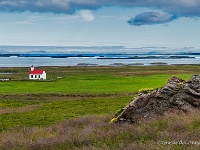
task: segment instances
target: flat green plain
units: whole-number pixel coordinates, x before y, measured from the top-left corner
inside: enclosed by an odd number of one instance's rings
[[[13,72],[15,73],[6,76],[1,73],[0,78],[9,78],[12,80],[0,82],[0,131],[5,131],[5,130],[21,126],[34,126],[45,127],[67,119],[90,115],[113,115],[120,109],[126,106],[137,93],[140,89],[147,88],[151,88],[155,89],[163,86],[172,75],[178,76],[186,80],[190,79],[193,74],[199,74],[200,70],[200,65],[189,65],[185,66],[146,66],[136,67],[132,66],[114,67],[39,67],[45,69],[47,73],[47,81],[36,81],[28,80],[28,76],[29,68],[0,68],[0,72]]]
[[[34,82],[36,81],[21,81],[1,82],[0,85],[0,93],[35,93],[116,93],[133,92],[137,91],[142,88],[155,88],[163,86],[171,75],[167,74],[166,75],[160,74],[156,75],[140,76],[139,75],[135,76],[122,76],[100,75],[93,75],[75,76],[65,77],[64,79],[60,79],[53,81],[45,82],[47,81]],[[184,78],[188,79],[191,75],[184,75]]]

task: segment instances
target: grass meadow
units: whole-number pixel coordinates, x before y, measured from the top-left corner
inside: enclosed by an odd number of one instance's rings
[[[144,66],[98,67],[43,67],[47,73],[47,81],[32,81],[28,80],[28,73],[30,68],[0,68],[0,79],[9,78],[9,81],[0,81],[0,149],[20,149],[24,150],[29,149],[119,149],[176,149],[197,149],[200,145],[196,144],[159,144],[159,142],[173,141],[198,141],[200,133],[200,116],[199,111],[191,114],[169,114],[164,117],[144,120],[137,124],[133,125],[123,124],[124,125],[110,124],[110,121],[117,111],[126,106],[138,92],[142,88],[158,88],[163,86],[172,75],[176,75],[186,80],[190,79],[191,75],[200,73],[200,65],[175,66]],[[2,74],[4,73],[14,73],[12,74]]]

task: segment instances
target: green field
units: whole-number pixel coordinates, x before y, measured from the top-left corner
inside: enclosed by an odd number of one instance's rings
[[[197,74],[200,70],[200,66],[152,66],[146,67],[46,67],[47,77],[47,81],[31,81],[27,79],[29,68],[1,68],[0,72],[13,72],[15,73],[8,76],[13,80],[0,82],[0,130],[3,131],[8,128],[18,126],[44,126],[52,124],[62,120],[81,116],[94,114],[103,115],[114,114],[119,109],[125,107],[139,90],[145,88],[154,88],[162,87],[172,75],[176,75],[188,80],[193,74]],[[0,78],[6,78],[1,73]],[[61,77],[63,78],[56,78]]]
[[[136,75],[138,76],[122,76],[104,75],[100,75],[96,74],[98,75],[93,75],[75,76],[65,77],[64,79],[60,79],[53,81],[45,82],[47,81],[34,82],[36,81],[20,81],[2,82],[0,88],[0,93],[5,93],[3,94],[10,93],[18,93],[16,94],[23,93],[126,93],[133,92],[137,91],[142,88],[155,88],[163,86],[171,75],[169,74],[162,74],[154,75],[142,76]],[[183,76],[187,79],[192,76],[190,74],[188,74]]]
[[[0,81],[0,132],[2,133],[16,130],[16,128],[32,127],[47,127],[62,122],[62,121],[81,117],[94,115],[107,116],[113,116],[119,110],[127,105],[140,89],[147,88],[151,88],[155,89],[163,86],[172,75],[178,76],[186,80],[190,79],[193,74],[200,74],[200,65],[189,65],[185,66],[181,66],[146,66],[136,67],[132,66],[114,67],[43,67],[47,73],[47,81],[31,81],[27,79],[28,77],[29,68],[0,68],[0,73],[8,72],[12,72],[13,74],[6,75],[0,74],[0,79],[9,78],[12,80],[6,81]]]
[[[0,93],[4,94],[8,94],[33,93],[92,93],[126,93],[133,92],[137,91],[142,88],[157,88],[162,86],[166,83],[167,79],[173,75],[179,76],[185,79],[189,79],[192,74],[197,74],[200,66],[188,66],[184,68],[181,66],[171,66],[173,67],[164,66],[158,67],[160,66],[151,66],[147,67],[93,67],[81,67],[83,68],[77,67],[67,67],[55,68],[51,67],[47,68],[47,81],[33,81],[27,80],[28,72],[28,68],[19,68],[19,70],[9,69],[17,73],[8,76],[13,80],[9,82],[0,82]],[[2,68],[1,72],[6,71],[10,71]],[[0,78],[5,78],[1,74]],[[62,77],[61,79],[56,78],[58,77]]]

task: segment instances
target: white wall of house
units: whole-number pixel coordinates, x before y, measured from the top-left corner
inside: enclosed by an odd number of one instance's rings
[[[43,70],[43,74],[29,74],[29,79],[41,79],[46,80],[46,72],[44,71]]]
[[[42,79],[46,80],[46,72],[44,71],[42,75]]]

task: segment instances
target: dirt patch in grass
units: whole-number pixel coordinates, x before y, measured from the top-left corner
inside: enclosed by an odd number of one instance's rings
[[[133,96],[138,93],[136,92],[132,92],[128,93],[129,92],[125,93],[37,93],[19,94],[0,94],[0,101],[1,99],[6,100],[12,100],[26,102],[30,102],[30,100],[35,102],[39,102],[40,103],[42,99],[43,102],[47,102],[55,100],[77,100],[82,99],[82,100],[86,99],[103,98],[109,98],[129,96]]]
[[[35,105],[30,105],[22,107],[14,108],[6,108],[0,109],[0,114],[12,113],[21,112],[26,112],[34,110],[42,107],[43,104],[33,104]]]

